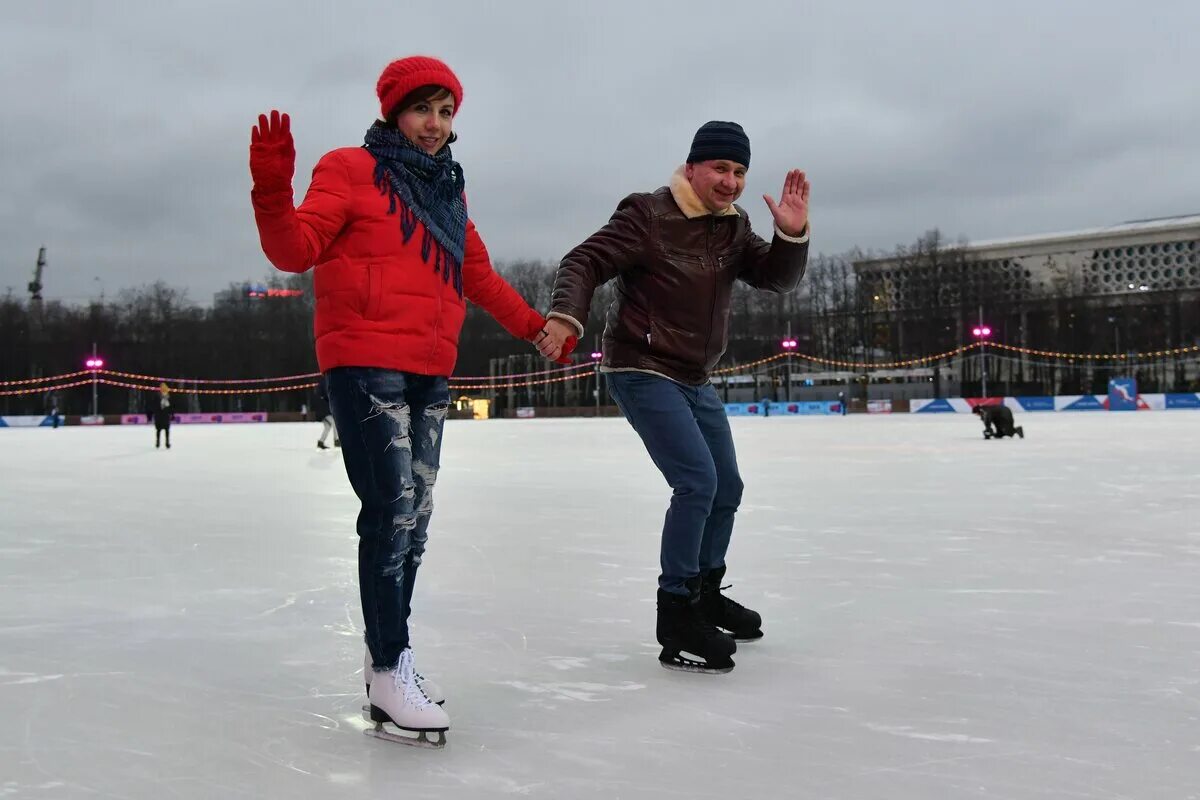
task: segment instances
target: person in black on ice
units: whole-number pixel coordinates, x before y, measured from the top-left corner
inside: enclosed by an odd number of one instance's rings
[[[157,395],[152,396],[147,408],[147,418],[154,423],[156,432],[156,448],[161,447],[161,437],[165,431],[166,448],[171,449],[170,438],[170,427],[172,415],[169,393],[169,388],[166,383],[162,383]]]
[[[328,449],[325,441],[330,432],[333,432],[334,447],[341,446],[334,418],[330,406],[325,378],[323,374],[317,381],[317,396],[314,405],[315,416],[322,421],[323,427],[322,433],[317,443],[318,449]]]
[[[984,438],[987,439],[1017,436],[1024,438],[1023,426],[1014,426],[1014,418],[1011,410],[1004,405],[993,405],[983,406],[977,405],[971,411],[980,417],[984,425]]]

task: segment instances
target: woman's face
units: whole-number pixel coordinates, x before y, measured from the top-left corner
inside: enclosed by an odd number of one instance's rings
[[[448,94],[444,98],[419,101],[399,113],[396,122],[398,128],[408,139],[430,155],[434,155],[445,145],[451,134],[454,112],[454,97]]]

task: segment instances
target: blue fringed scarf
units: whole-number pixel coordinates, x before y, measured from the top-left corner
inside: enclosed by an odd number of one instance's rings
[[[462,270],[468,214],[463,196],[465,183],[461,166],[454,161],[449,147],[445,146],[433,157],[411,142],[398,130],[376,123],[366,133],[364,146],[377,161],[373,179],[381,193],[390,196],[389,214],[396,213],[398,200],[403,241],[407,243],[416,229],[418,220],[423,224],[425,231],[421,246],[422,259],[428,264],[432,254],[434,270],[442,275],[444,281],[452,280],[459,297],[463,295]]]

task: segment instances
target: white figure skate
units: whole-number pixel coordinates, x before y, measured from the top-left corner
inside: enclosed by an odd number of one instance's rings
[[[417,680],[411,647],[401,652],[399,664],[393,672],[376,674],[370,686],[369,705],[364,713],[364,719],[374,723],[374,728],[364,731],[367,735],[411,746],[439,749],[445,746],[450,719],[445,711],[425,694]]]

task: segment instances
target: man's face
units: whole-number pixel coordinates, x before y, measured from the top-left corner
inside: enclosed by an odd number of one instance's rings
[[[703,205],[712,213],[722,213],[732,205],[741,195],[745,186],[746,167],[733,161],[725,160],[712,160],[687,164],[685,168],[685,176],[693,188]]]

